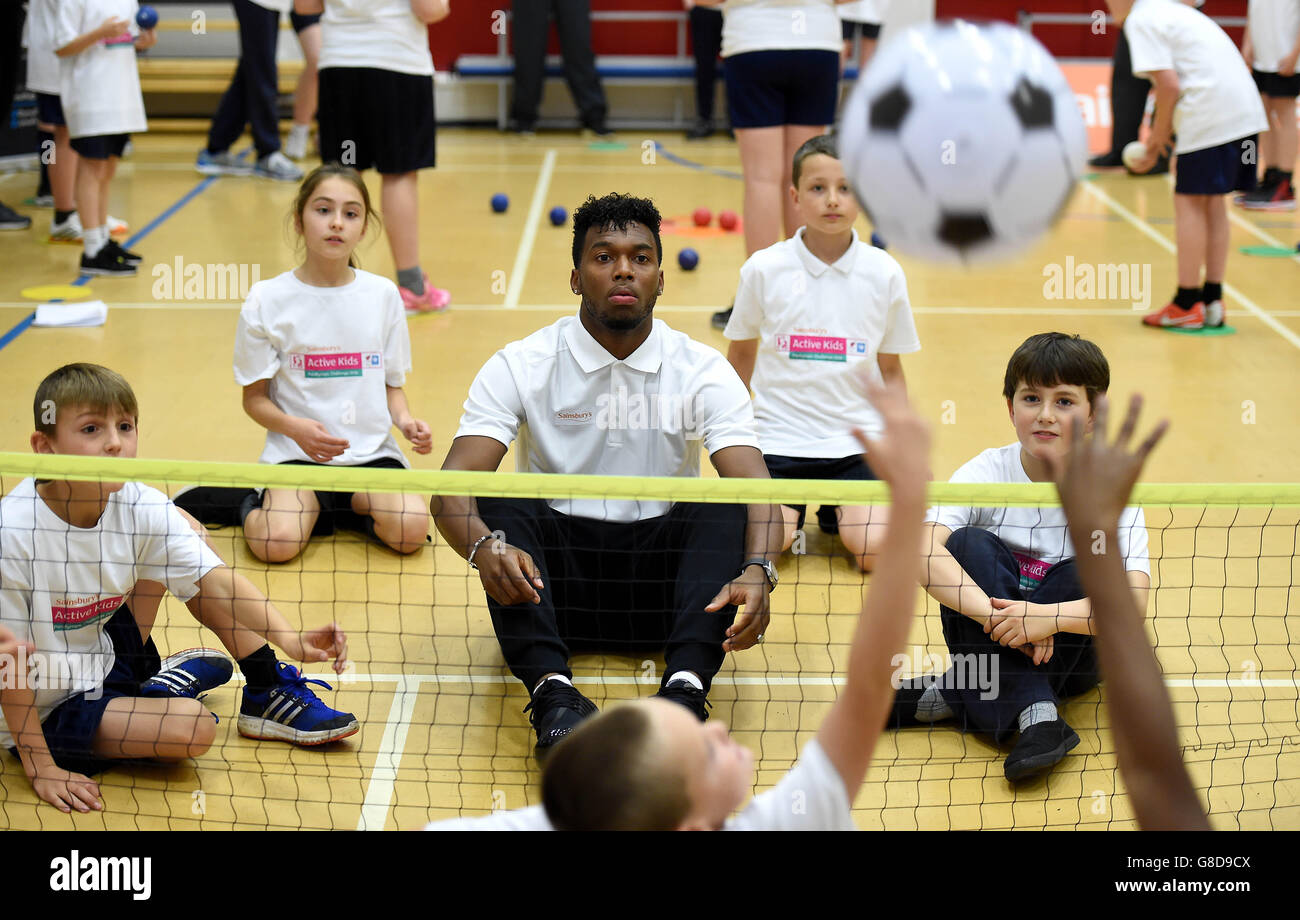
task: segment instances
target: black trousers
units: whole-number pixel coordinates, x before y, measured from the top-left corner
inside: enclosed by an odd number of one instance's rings
[[[278,85],[276,54],[279,26],[279,13],[260,6],[248,0],[233,0],[233,6],[239,23],[240,57],[232,82],[222,97],[212,121],[208,141],[208,151],[215,153],[227,151],[242,133],[246,124],[250,125],[259,159],[279,150],[281,146],[277,115]]]
[[[488,597],[493,626],[508,666],[529,691],[549,672],[572,676],[567,663],[571,652],[655,653],[663,649],[666,665],[663,681],[678,670],[694,671],[707,688],[723,661],[722,642],[737,610],[731,605],[711,614],[704,610],[720,589],[736,576],[743,558],[747,512],[745,506],[678,502],[662,517],[627,523],[607,522],[560,514],[538,499],[478,498],[479,515],[510,544],[529,553],[538,566],[544,587],[538,591],[542,602],[505,606]]]
[[[710,121],[713,117],[716,86],[718,57],[721,49],[723,24],[723,12],[719,9],[696,6],[689,10],[689,23],[695,63],[695,92],[697,116]]]
[[[1151,86],[1150,81],[1133,75],[1129,45],[1121,28],[1114,53],[1111,86],[1112,132],[1111,152],[1116,155],[1120,154],[1126,145],[1138,139],[1148,96]]]
[[[608,105],[597,73],[591,41],[590,0],[517,0],[512,4],[515,71],[515,94],[512,117],[521,124],[531,124],[537,121],[545,75],[545,61],[550,13],[554,13],[562,54],[566,81],[584,126],[604,125]]]
[[[1032,703],[1080,694],[1098,685],[1098,664],[1092,637],[1063,632],[1055,634],[1053,658],[1038,667],[1022,651],[1002,646],[983,632],[983,626],[947,606],[941,606],[942,628],[951,655],[986,656],[988,674],[992,675],[992,659],[997,659],[997,677],[990,700],[980,698],[987,692],[965,680],[966,687],[940,687],[944,699],[970,730],[988,732],[999,742],[1007,741],[1018,729],[1018,714]],[[1008,547],[991,532],[968,526],[953,532],[945,547],[982,590],[991,597],[1028,600],[1041,604],[1071,601],[1085,597],[1073,558],[1052,565],[1030,597],[1025,599],[1019,586],[1019,563]]]

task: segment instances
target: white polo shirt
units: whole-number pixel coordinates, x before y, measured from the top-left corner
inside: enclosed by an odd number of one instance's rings
[[[136,0],[58,0],[54,48],[60,48],[100,26],[106,19],[115,17],[127,21],[127,30],[118,36],[100,41],[75,55],[60,58],[60,98],[70,135],[74,138],[146,132],[147,126],[133,41],[140,31],[135,22],[138,6]]]
[[[1020,588],[1032,600],[1032,593],[1052,565],[1076,555],[1069,533],[1065,513],[1060,507],[969,507],[940,505],[929,509],[925,520],[936,522],[952,531],[971,526],[990,531],[1008,546],[1020,564]],[[1003,447],[987,449],[960,467],[948,481],[956,483],[1031,482],[1021,460],[1021,443],[1017,441]],[[1125,570],[1150,574],[1148,537],[1141,507],[1130,506],[1121,511],[1117,534]]]
[[[721,54],[724,58],[739,54],[767,50],[824,50],[840,52],[842,45],[842,31],[833,0],[727,0],[724,6],[724,23]]]
[[[646,342],[624,360],[618,360],[591,336],[576,315],[565,317],[519,341],[507,345],[486,362],[471,385],[456,437],[481,436],[493,438],[508,446],[518,437],[517,469],[524,472],[642,476],[699,476],[701,443],[710,454],[730,446],[758,447],[749,397],[743,383],[720,353],[655,319]],[[563,514],[616,522],[629,522],[664,515],[671,502],[550,499],[549,506]]]
[[[54,43],[57,32],[57,12],[55,0],[31,0],[24,26],[23,47],[27,49],[27,69],[26,88],[33,92],[55,95],[60,94],[60,62],[54,51]]]
[[[854,230],[851,245],[835,263],[829,265],[811,252],[803,241],[804,227],[795,236],[755,253],[742,267],[733,313],[723,334],[731,340],[760,340],[751,383],[759,441],[765,454],[806,458],[837,459],[862,453],[851,431],[859,427],[875,438],[883,432],[883,421],[867,400],[854,371],[866,361],[875,380],[880,381],[877,354],[903,354],[920,350],[902,267],[887,253],[861,241]]]
[[[1250,0],[1248,10],[1248,27],[1254,54],[1254,70],[1277,74],[1281,58],[1290,53],[1300,36],[1300,0]]]
[[[851,812],[851,801],[842,779],[817,740],[813,739],[806,745],[798,762],[775,787],[754,797],[744,809],[726,821],[722,829],[728,831],[857,831]],[[485,817],[454,819],[427,824],[425,831],[546,831],[553,830],[542,805],[509,811],[496,811]]]
[[[410,0],[326,0],[322,17],[320,68],[372,68],[431,78],[435,71],[429,45],[428,27],[417,19],[411,9]]]
[[[837,5],[836,9],[839,16],[844,21],[879,25],[883,23],[885,11],[888,5],[888,0],[853,0],[853,2],[842,3]]]
[[[1177,154],[1202,150],[1268,130],[1268,123],[1257,89],[1239,51],[1223,30],[1206,15],[1175,0],[1137,0],[1123,25],[1130,47],[1133,74],[1144,77],[1157,70],[1174,70],[1179,81],[1179,95],[1173,115]]]

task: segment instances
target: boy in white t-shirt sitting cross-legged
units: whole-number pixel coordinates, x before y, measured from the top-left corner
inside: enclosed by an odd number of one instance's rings
[[[328,708],[313,692],[297,669],[278,662],[269,641],[299,661],[333,661],[336,672],[346,666],[346,637],[334,623],[299,633],[249,581],[228,568],[163,493],[137,482],[38,480],[27,478],[0,501],[0,627],[10,632],[25,654],[0,659],[0,744],[19,757],[37,795],[64,811],[102,809],[98,786],[89,776],[123,760],[150,759],[173,761],[202,755],[215,739],[215,719],[196,697],[231,678],[231,661],[211,650],[190,650],[162,661],[150,635],[163,588],[176,595],[234,656],[246,681],[238,719],[238,732],[248,737],[313,745],[341,739],[360,730],[355,716]],[[132,458],[137,448],[137,403],[129,384],[111,369],[76,363],[56,370],[42,382],[33,401],[36,430],[31,439],[34,452]]]
[[[794,155],[790,194],[803,225],[792,238],[755,253],[743,266],[734,309],[723,334],[732,341],[727,358],[753,393],[759,443],[772,478],[867,480],[876,479],[851,434],[856,427],[874,438],[880,434],[880,416],[864,397],[854,369],[866,363],[872,380],[904,384],[900,355],[920,350],[902,269],[890,255],[861,241],[852,227],[860,209],[843,171],[832,136],[821,135],[804,143]],[[825,533],[838,533],[857,566],[870,571],[887,523],[888,507],[822,506],[818,512],[818,524]],[[784,505],[786,550],[804,521],[804,505]]]
[[[1001,744],[1019,731],[1019,739],[1005,761],[1004,772],[1012,782],[1045,771],[1064,758],[1080,739],[1056,710],[1058,699],[1083,693],[1098,684],[1098,661],[1092,638],[1096,631],[1090,602],[1080,582],[1064,511],[1058,507],[935,507],[927,514],[921,584],[941,605],[942,629],[954,665],[941,676],[928,675],[904,681],[898,689],[891,724],[899,727],[959,717],[967,729],[989,733]],[[1075,418],[1085,432],[1092,433],[1095,399],[1109,389],[1109,364],[1095,343],[1054,331],[1029,337],[1011,356],[1004,379],[1004,395],[1018,441],[984,451],[954,472],[951,483],[1052,482],[1050,463],[1069,455]],[[1127,507],[1118,520],[1118,551],[1138,609],[1144,613],[1150,584],[1147,536],[1142,509]]]

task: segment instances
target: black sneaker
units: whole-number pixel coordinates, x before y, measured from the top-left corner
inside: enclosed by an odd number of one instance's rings
[[[932,724],[915,718],[921,697],[929,686],[936,681],[932,674],[902,680],[895,692],[894,700],[885,725],[886,729],[907,727]]]
[[[542,758],[547,751],[575,729],[582,720],[598,712],[597,707],[572,686],[559,680],[547,679],[534,691],[531,702],[523,710],[530,713],[529,717],[538,739],[535,750],[538,757]]]
[[[171,500],[177,507],[187,512],[204,525],[218,527],[241,525],[247,513],[242,506],[251,499],[249,508],[254,507],[257,496],[256,490],[244,488],[195,486],[183,489],[174,495]]]
[[[507,131],[522,137],[531,137],[537,135],[536,121],[528,121],[512,120],[507,127]]]
[[[1004,763],[1004,772],[1007,779],[1013,782],[1045,772],[1063,759],[1069,751],[1079,744],[1080,739],[1076,732],[1060,718],[1052,721],[1038,723],[1023,732]]]
[[[696,688],[690,682],[683,679],[671,681],[667,686],[660,689],[656,696],[679,704],[687,708],[702,722],[708,719],[708,708],[712,707],[708,701],[705,691]]]
[[[0,230],[24,230],[29,228],[32,223],[32,219],[13,210],[7,206],[0,202]]]
[[[712,120],[704,118],[697,118],[689,129],[685,133],[686,140],[696,140],[706,138],[714,134],[716,129]]]
[[[143,262],[143,257],[137,253],[127,250],[111,238],[105,246],[111,251],[120,256],[129,264],[137,266]]]
[[[1120,152],[1116,151],[1112,151],[1093,157],[1088,160],[1088,166],[1095,168],[1116,168],[1124,165]]]
[[[606,139],[614,136],[614,133],[603,119],[599,121],[583,125],[584,132],[589,132],[600,138]]]
[[[112,276],[125,277],[134,276],[137,272],[137,266],[126,261],[125,257],[111,250],[107,244],[93,257],[88,257],[83,253],[80,263],[81,274],[96,276]]]
[[[713,314],[711,320],[713,327],[719,330],[724,330],[730,319],[734,308],[734,304],[726,309]]]

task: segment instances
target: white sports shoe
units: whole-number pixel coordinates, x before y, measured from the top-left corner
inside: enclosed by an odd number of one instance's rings
[[[300,181],[304,172],[281,152],[277,151],[257,161],[255,175],[282,181]]]
[[[83,240],[83,228],[77,212],[73,211],[64,221],[60,222],[52,220],[50,228],[49,242],[68,242],[77,243]]]

